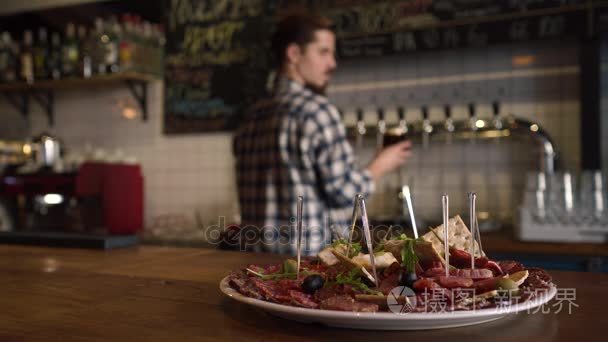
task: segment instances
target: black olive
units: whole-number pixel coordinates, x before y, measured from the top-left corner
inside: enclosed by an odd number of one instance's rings
[[[314,294],[315,291],[322,288],[324,284],[324,280],[323,277],[317,274],[313,274],[308,276],[304,279],[301,287],[302,287],[303,292],[310,294]]]
[[[410,287],[411,288],[416,280],[418,280],[418,278],[415,272],[409,272],[401,271],[399,275],[399,285],[404,286]]]

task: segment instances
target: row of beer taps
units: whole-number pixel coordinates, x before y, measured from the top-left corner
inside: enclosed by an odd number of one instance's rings
[[[468,118],[465,120],[454,120],[452,113],[452,106],[448,105],[443,106],[444,119],[443,122],[432,122],[429,115],[429,107],[425,105],[420,108],[421,116],[421,120],[409,124],[406,120],[406,109],[402,106],[397,106],[396,110],[397,118],[397,124],[393,127],[388,127],[386,119],[386,109],[383,107],[378,107],[376,111],[377,115],[377,122],[375,127],[369,127],[366,123],[364,115],[364,110],[361,108],[355,108],[356,120],[355,127],[357,136],[357,145],[361,144],[364,136],[374,130],[377,136],[377,141],[378,147],[383,147],[386,135],[393,136],[400,136],[409,135],[408,139],[417,136],[421,136],[423,141],[428,140],[428,136],[434,134],[468,132],[464,137],[471,137],[470,132],[489,131],[494,131],[495,134],[485,134],[484,137],[498,137],[505,134],[496,134],[507,126],[505,121],[510,119],[501,117],[499,101],[492,102],[492,117],[489,119],[480,118],[477,113],[477,108],[475,103],[468,103]]]
[[[356,122],[353,128],[356,151],[361,151],[365,137],[375,134],[376,148],[380,149],[400,140],[409,139],[417,142],[421,142],[422,148],[428,148],[431,139],[449,143],[454,140],[475,139],[492,139],[519,136],[530,136],[539,147],[540,165],[541,172],[554,172],[557,155],[553,142],[548,133],[537,123],[511,115],[502,115],[500,103],[494,100],[491,104],[491,116],[483,118],[478,115],[477,104],[473,103],[467,103],[468,115],[466,119],[454,119],[452,113],[452,105],[443,105],[444,120],[432,122],[429,115],[429,107],[425,105],[420,107],[421,117],[419,121],[411,122],[406,121],[406,109],[402,106],[396,106],[397,121],[396,125],[388,125],[386,119],[386,108],[381,106],[376,109],[377,119],[376,124],[371,126],[367,124],[364,116],[365,112],[362,108],[355,108]],[[340,111],[343,116],[346,112]]]

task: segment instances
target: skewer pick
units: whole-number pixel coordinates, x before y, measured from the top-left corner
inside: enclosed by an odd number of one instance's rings
[[[371,233],[367,214],[366,209],[365,201],[362,195],[358,193],[357,198],[359,203],[359,207],[361,211],[361,216],[366,242],[370,257],[370,262],[372,267],[374,282],[377,287],[379,284],[376,269],[375,258],[372,246]]]
[[[445,276],[449,278],[449,265],[450,267],[449,258],[449,211],[448,213],[449,205],[449,198],[447,194],[442,195],[443,220],[444,232],[444,251],[446,264],[445,267]]]
[[[301,262],[301,249],[302,233],[302,229],[303,213],[302,215],[303,207],[303,197],[298,195],[297,202],[297,215],[296,220],[297,220],[296,224],[297,244],[297,264],[296,279],[299,279],[300,266]]]
[[[409,186],[405,185],[402,188],[402,193],[406,201],[410,218],[414,235],[415,239],[418,239],[418,234],[417,230],[416,221],[414,215],[413,207],[411,197]]]
[[[471,256],[471,268],[474,269],[475,267],[474,261],[475,257],[475,252],[476,230],[478,229],[477,225],[476,210],[476,193],[471,191],[468,195],[469,199],[469,213],[470,217],[471,237],[471,243],[469,252]]]

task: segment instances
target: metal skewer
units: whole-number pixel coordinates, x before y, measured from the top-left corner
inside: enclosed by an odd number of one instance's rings
[[[299,278],[301,259],[301,249],[302,233],[302,229],[303,213],[302,215],[303,207],[303,197],[298,195],[297,202],[296,232],[297,236],[297,266],[296,279],[300,279]]]
[[[349,255],[355,228],[356,227],[357,215],[357,209],[359,205],[358,199],[358,195],[354,198],[353,209],[351,220],[351,225],[349,233],[348,242],[346,252],[346,257],[350,256]]]
[[[375,259],[372,246],[371,233],[367,214],[366,210],[365,201],[362,195],[358,193],[357,198],[359,203],[359,207],[361,211],[361,215],[367,247],[369,252],[370,258],[370,262],[372,267],[374,282],[376,286],[379,286],[377,274],[376,270]]]
[[[447,194],[442,195],[443,220],[444,232],[444,251],[446,264],[445,271],[445,276],[449,278],[449,248],[448,244],[449,234],[449,215],[448,211],[449,205],[449,198]]]
[[[483,250],[482,245],[480,234],[479,227],[477,219],[475,220],[475,225],[476,237],[478,245],[478,248],[480,256],[485,256],[485,254]]]
[[[476,231],[478,228],[477,224],[476,211],[476,193],[471,191],[468,195],[469,201],[469,207],[471,234],[471,243],[470,247],[471,263],[471,268],[474,269],[475,267],[474,263],[475,255],[475,251]]]
[[[418,239],[418,235],[416,221],[414,215],[413,208],[409,186],[405,185],[402,188],[402,193],[406,201],[410,218],[414,235],[415,238]]]

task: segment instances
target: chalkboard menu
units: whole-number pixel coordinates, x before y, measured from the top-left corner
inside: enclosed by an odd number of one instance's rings
[[[164,132],[170,134],[226,130],[233,127],[238,116],[250,102],[264,95],[266,79],[269,71],[268,50],[269,38],[274,22],[269,14],[273,10],[268,1],[260,0],[167,0],[167,15],[165,19],[167,41],[165,63],[165,103]]]
[[[475,1],[457,0],[422,0],[418,1],[385,1],[381,2],[351,1],[350,5],[324,9],[335,24],[338,38],[338,54],[340,58],[348,58],[369,57],[434,49],[472,47],[478,47],[498,43],[530,41],[544,39],[562,39],[569,36],[577,38],[585,34],[587,28],[588,0],[538,0],[504,1],[479,0]]]
[[[478,47],[498,43],[530,41],[544,39],[582,38],[591,34],[589,22],[594,6],[601,6],[603,2],[583,0],[521,0],[515,1],[475,0],[402,0],[382,1],[360,0],[166,0],[165,23],[167,35],[165,78],[165,111],[164,130],[168,134],[213,131],[231,129],[248,105],[264,94],[269,72],[269,40],[278,16],[293,7],[308,7],[328,16],[334,23],[337,36],[337,54],[340,59],[362,58],[432,49]]]

